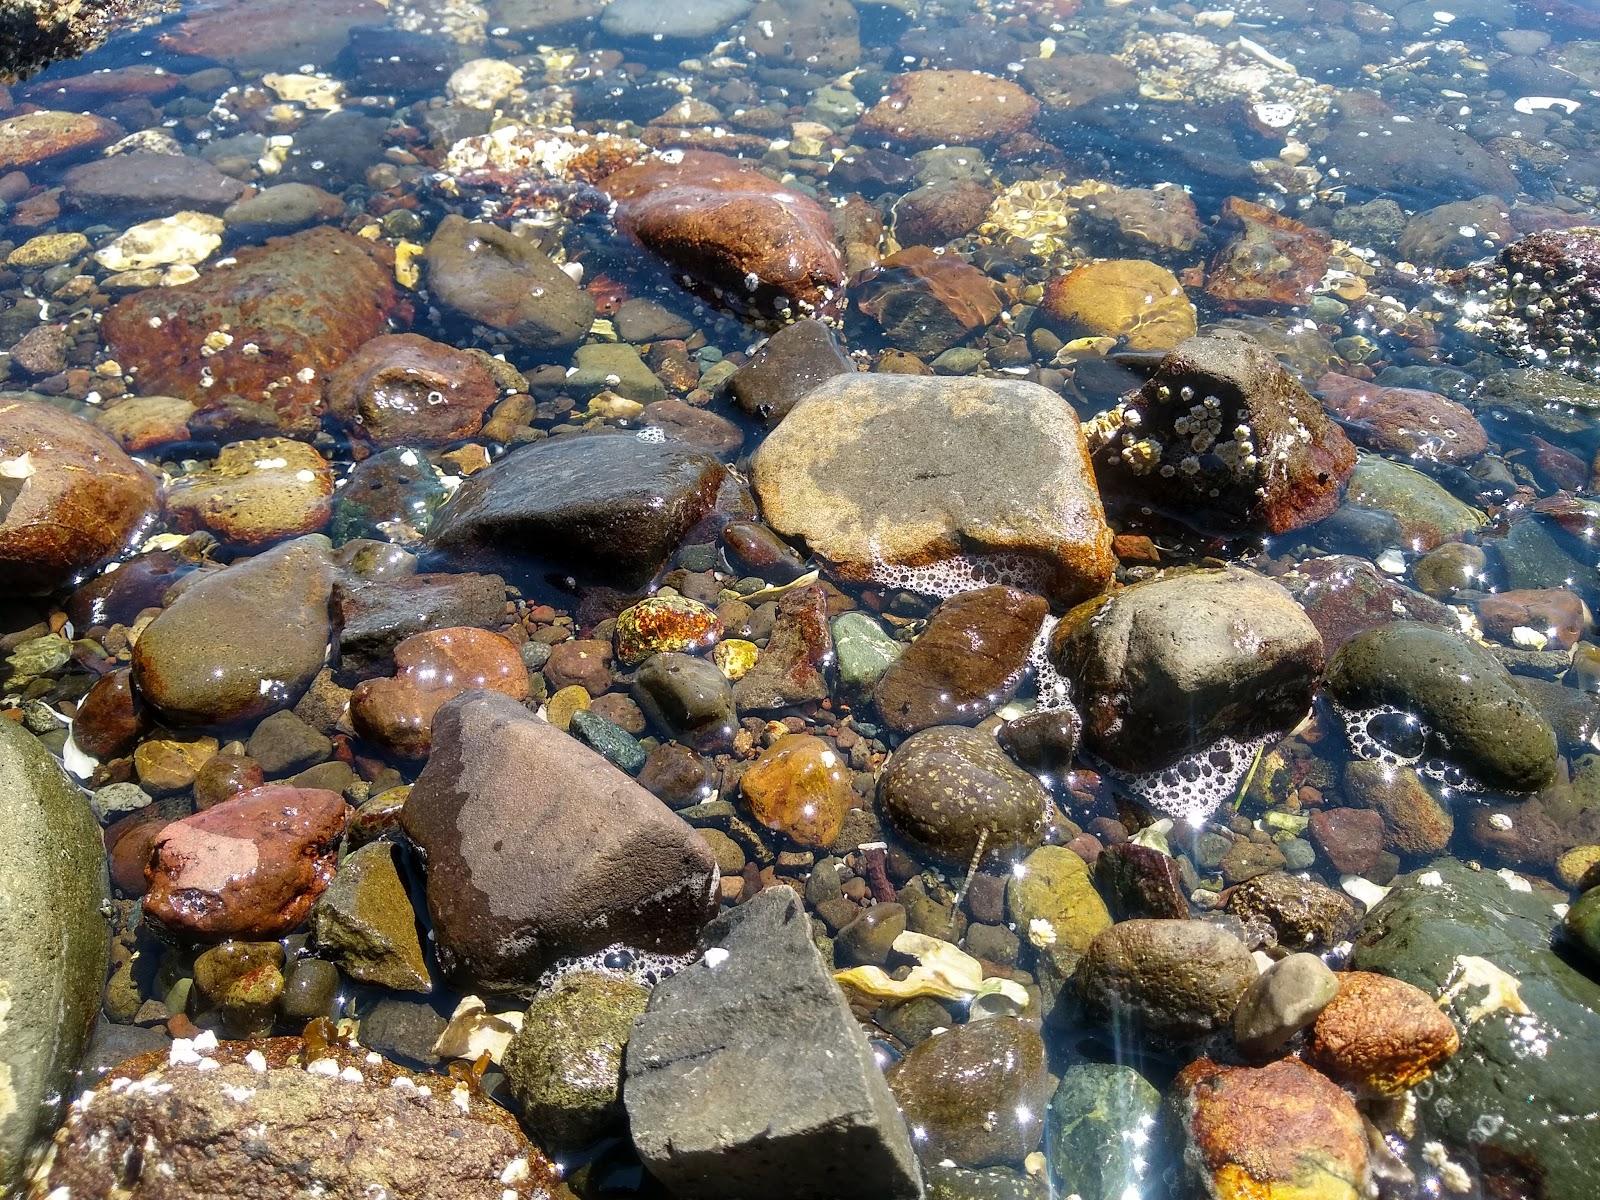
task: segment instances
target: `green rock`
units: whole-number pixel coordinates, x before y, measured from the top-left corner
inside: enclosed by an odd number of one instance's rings
[[[870,692],[886,669],[900,657],[906,647],[889,636],[878,622],[864,612],[850,611],[835,617],[830,624],[836,654],[839,684],[846,690],[860,695]]]
[[[1360,454],[1347,493],[1347,503],[1391,513],[1398,520],[1411,548],[1425,550],[1477,529],[1487,519],[1483,513],[1466,505],[1422,473],[1374,454]]]
[[[1460,1033],[1461,1047],[1450,1063],[1417,1092],[1419,1127],[1446,1145],[1455,1160],[1487,1174],[1483,1194],[1539,1195],[1543,1200],[1589,1200],[1594,1194],[1593,1164],[1600,1155],[1600,1123],[1573,1117],[1593,1111],[1595,1079],[1600,1076],[1600,985],[1551,948],[1562,893],[1443,857],[1402,879],[1368,916],[1356,938],[1349,966],[1401,978],[1437,997],[1460,982],[1447,1008]],[[1477,958],[1514,980],[1528,1015],[1498,1003],[1492,991],[1473,982]]]
[[[418,936],[416,913],[394,860],[394,845],[386,842],[371,842],[348,854],[341,862],[331,884],[316,903],[311,916],[312,944],[335,960],[349,977],[403,991],[430,992],[432,985]]]
[[[305,958],[295,963],[288,972],[278,1006],[279,1013],[287,1020],[307,1022],[320,1017],[330,1017],[342,981],[337,966],[323,959]]]
[[[527,1010],[521,1032],[512,1040],[502,1063],[524,1124],[541,1144],[558,1151],[578,1148],[606,1133],[622,1119],[621,1088],[623,1054],[635,1018],[644,1013],[650,993],[633,982],[589,971],[565,976],[535,997]]]
[[[1415,714],[1431,729],[1434,739],[1448,745],[1451,760],[1487,785],[1522,792],[1535,791],[1553,780],[1558,749],[1553,729],[1528,700],[1493,654],[1453,633],[1416,622],[1400,621],[1370,629],[1350,639],[1333,659],[1327,674],[1328,691],[1346,708],[1360,710],[1389,704]]]
[[[1587,598],[1594,593],[1588,582],[1592,573],[1590,568],[1560,545],[1541,520],[1529,517],[1515,523],[1505,537],[1493,543],[1508,585],[1511,589],[1576,589]]]
[[[103,840],[86,799],[39,742],[16,724],[0,718],[0,824],[7,832],[0,844],[0,1048],[0,1194],[15,1188],[25,1155],[37,1134],[49,1130],[95,1020],[108,962],[110,935],[103,909],[109,900]]]
[[[204,951],[196,959],[194,965],[195,988],[209,1005],[221,1011],[229,1032],[245,1035],[270,1031],[272,1012],[283,992],[285,982],[282,970],[284,951],[280,943],[229,941]]]
[[[1155,1182],[1150,1178],[1154,1127],[1161,1101],[1159,1092],[1133,1068],[1115,1064],[1083,1063],[1064,1072],[1046,1113],[1046,1145],[1051,1176],[1060,1195],[1077,1195],[1083,1200],[1113,1200],[1150,1194]]]
[[[1564,920],[1564,926],[1567,936],[1595,963],[1600,964],[1600,888],[1590,888],[1570,907]]]
[[[594,393],[607,390],[646,405],[666,398],[665,388],[661,381],[641,358],[634,347],[625,343],[592,343],[580,347],[575,354],[576,370],[567,378],[567,384],[576,391]]]
[[[1034,946],[1040,959],[1048,962],[1060,982],[1070,976],[1095,936],[1112,924],[1110,913],[1093,884],[1087,864],[1076,852],[1061,846],[1047,845],[1032,851],[1013,873],[1006,886],[1007,909],[1020,937]]]
[[[606,758],[620,769],[631,775],[637,775],[644,765],[649,754],[639,741],[612,721],[586,710],[574,711],[569,724],[569,732],[578,740]]]
[[[8,682],[11,687],[18,687],[33,679],[47,676],[64,666],[70,660],[72,646],[70,641],[57,635],[47,635],[25,641],[16,646],[5,662],[10,669]]]

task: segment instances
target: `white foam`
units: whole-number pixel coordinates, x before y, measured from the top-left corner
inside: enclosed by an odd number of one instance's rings
[[[1198,828],[1234,796],[1259,752],[1285,735],[1276,732],[1245,741],[1226,737],[1162,770],[1140,773],[1122,771],[1099,764],[1105,773],[1149,808]]]
[[[1045,595],[1053,574],[1049,564],[1034,556],[1015,553],[1000,553],[989,555],[957,555],[937,563],[918,566],[907,566],[875,560],[870,572],[870,581],[877,585],[944,599],[967,592],[1001,584]]]
[[[1408,757],[1381,743],[1370,732],[1370,723],[1376,718],[1384,716],[1399,716],[1415,723],[1419,728],[1426,746],[1434,736],[1430,727],[1414,714],[1394,706],[1384,705],[1358,710],[1347,709],[1331,699],[1330,704],[1342,722],[1352,754],[1360,759],[1382,763],[1391,767],[1410,766],[1421,776],[1452,789],[1469,792],[1483,792],[1493,790],[1459,766],[1445,759],[1424,754]]]
[[[616,943],[599,951],[587,955],[567,957],[556,961],[539,978],[535,988],[542,990],[571,974],[592,973],[630,981],[647,988],[652,988],[662,980],[684,969],[695,961],[695,954],[673,955],[640,950],[621,943]]]

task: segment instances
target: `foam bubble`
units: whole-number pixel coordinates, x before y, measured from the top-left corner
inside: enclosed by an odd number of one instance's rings
[[[616,943],[588,955],[566,957],[555,961],[538,979],[535,989],[542,990],[571,974],[592,973],[627,980],[646,988],[652,988],[659,982],[691,965],[699,957],[694,954],[674,955],[641,950],[621,943]]]
[[[1330,704],[1342,723],[1351,752],[1357,758],[1381,763],[1393,767],[1410,766],[1421,776],[1452,789],[1470,792],[1482,792],[1492,790],[1462,768],[1442,757],[1427,754],[1426,748],[1434,742],[1434,730],[1414,714],[1394,706],[1383,705],[1365,709],[1351,710],[1330,699]],[[1372,729],[1374,722],[1386,718],[1394,718],[1415,730],[1422,750],[1417,754],[1408,756],[1376,737]]]
[[[876,585],[944,599],[967,592],[1001,584],[1045,595],[1052,578],[1050,565],[1035,556],[1016,553],[1001,553],[989,555],[957,555],[937,563],[918,566],[898,565],[875,559],[869,574],[870,581]]]
[[[1072,708],[1070,683],[1057,669],[1048,654],[1050,640],[1059,618],[1047,614],[1027,656],[1027,665],[1033,676],[1036,693],[1036,711],[1060,711]]]
[[[1269,734],[1248,740],[1224,738],[1162,770],[1140,773],[1126,772],[1098,763],[1103,772],[1150,809],[1195,827],[1200,826],[1234,796],[1258,753],[1284,735]]]

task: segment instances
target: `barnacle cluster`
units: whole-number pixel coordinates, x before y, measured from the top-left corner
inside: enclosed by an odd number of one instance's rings
[[[1553,367],[1586,379],[1600,379],[1600,226],[1534,232],[1504,248],[1495,259],[1467,270],[1465,279],[1472,290],[1462,305],[1461,327],[1494,340],[1506,354],[1528,365]]]

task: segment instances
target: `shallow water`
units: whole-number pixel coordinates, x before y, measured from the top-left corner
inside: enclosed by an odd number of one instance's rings
[[[1583,895],[1600,860],[1600,650],[1593,638],[1600,455],[1599,11],[1584,3],[1162,5],[1042,0],[964,4],[818,0],[636,5],[620,0],[182,3],[0,92],[0,582],[3,704],[96,796],[114,879],[112,969],[91,1065],[206,1029],[259,1038],[325,1014],[388,1055],[441,1068],[430,1044],[461,996],[485,992],[497,1014],[577,964],[656,980],[691,959],[695,920],[657,914],[614,950],[593,931],[513,951],[498,888],[558,907],[625,885],[641,843],[576,843],[585,860],[489,883],[429,878],[442,853],[489,858],[560,815],[433,849],[399,808],[429,757],[428,722],[444,694],[491,686],[574,728],[711,838],[720,866],[704,916],[785,881],[802,892],[830,967],[864,965],[844,925],[899,895],[915,931],[958,942],[1026,997],[1056,1075],[1106,1061],[1138,1069],[1171,1105],[1116,1134],[1141,1166],[1096,1195],[1258,1194],[1183,1157],[1185,1065],[1244,1062],[1226,1019],[1172,1038],[1120,1007],[1108,1017],[1005,888],[1040,844],[1066,845],[1088,862],[1131,838],[1172,858],[1121,893],[1106,863],[1092,877],[1114,916],[1207,919],[1265,961],[1299,949],[1417,984],[1464,1044],[1409,1100],[1350,1088],[1336,1113],[1315,1090],[1213,1101],[1241,1115],[1224,1153],[1281,1171],[1267,1196],[1582,1196],[1595,1150],[1596,925]],[[394,843],[399,909],[415,904],[421,989],[290,968],[353,954],[307,924],[326,877],[290,884],[270,920],[232,924],[172,882],[164,907],[139,906],[159,829],[266,782],[330,788],[361,809],[344,843]],[[1008,1096],[982,1153],[911,1122],[941,1196],[1091,1195],[1086,1151],[998,1056],[969,1078],[977,1106]],[[983,796],[968,829],[924,794],[897,807],[883,778],[910,732],[951,725],[989,732],[1044,785],[1025,820],[959,773],[955,792]],[[1425,892],[1454,860],[1506,891],[1439,911],[1462,929],[1442,961],[1364,917],[1398,878]],[[227,938],[287,952],[265,1004],[201,994],[197,953]],[[579,1195],[659,1194],[617,1122],[563,1155]],[[849,991],[883,1061],[898,1060],[939,1021]],[[558,769],[496,779],[498,746],[461,751],[487,796],[538,790]],[[1357,1169],[1353,1181],[1281,1144],[1322,1126]],[[198,859],[233,879],[255,832],[220,826]],[[1287,874],[1310,918],[1238,886]],[[922,647],[888,692],[874,640]],[[187,583],[212,593],[135,650]],[[439,918],[480,908],[487,951]],[[271,551],[277,575],[203,582]],[[649,680],[660,651],[696,656],[671,683]],[[801,768],[772,749],[795,734],[821,736]],[[634,604],[655,592],[693,601],[644,622]],[[1485,1046],[1484,1022],[1512,1027],[1506,1061]],[[1141,583],[1094,615],[1078,604]]]

